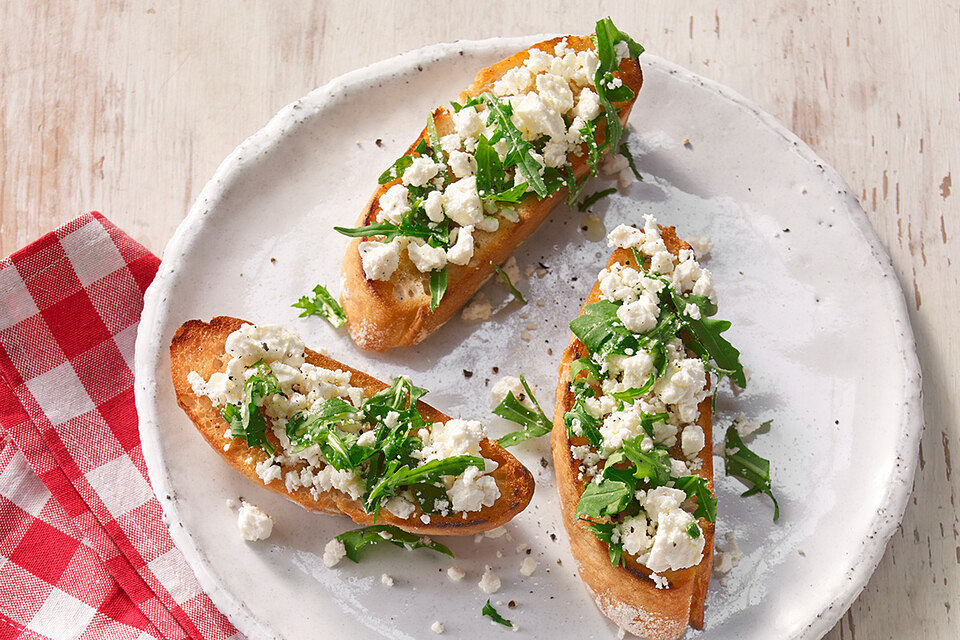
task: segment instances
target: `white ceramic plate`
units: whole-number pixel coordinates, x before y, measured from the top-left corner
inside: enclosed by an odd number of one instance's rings
[[[222,314],[292,326],[312,345],[384,379],[404,372],[433,391],[426,400],[450,414],[486,418],[497,435],[509,426],[490,417],[488,386],[500,375],[525,373],[552,414],[556,368],[569,334],[567,327],[609,253],[606,243],[587,240],[581,230],[583,214],[561,207],[516,254],[522,269],[543,262],[548,273],[520,279],[531,303],[519,309],[496,283],[485,289],[502,307],[487,324],[469,326],[457,318],[418,347],[378,356],[364,353],[318,318],[299,319],[290,304],[320,281],[336,292],[345,238],[331,231],[333,224],[352,224],[380,174],[419,131],[429,108],[465,87],[477,70],[537,40],[523,37],[430,46],[343,76],[286,108],[223,163],[167,246],[158,276],[148,292],[136,348],[136,398],[147,465],[174,538],[215,603],[251,638],[357,637],[428,638],[432,621],[441,620],[452,637],[497,633],[479,613],[486,598],[475,586],[485,563],[494,566],[504,582],[493,602],[520,627],[517,637],[611,638],[616,631],[594,606],[577,577],[558,514],[546,438],[515,448],[538,479],[534,503],[508,526],[509,539],[448,539],[457,561],[425,551],[376,550],[359,566],[346,561],[331,571],[321,561],[324,543],[353,524],[344,518],[313,515],[236,475],[206,445],[176,405],[169,377],[168,346],[175,329],[185,320]],[[774,525],[766,497],[738,498],[743,485],[719,475],[718,539],[732,529],[745,556],[725,580],[711,582],[704,635],[713,638],[815,638],[830,629],[863,587],[901,517],[911,484],[921,423],[919,370],[904,302],[889,262],[862,211],[842,180],[793,135],[738,95],[658,58],[644,55],[645,84],[632,115],[630,142],[645,180],[595,207],[608,229],[651,212],[685,236],[709,234],[717,244],[709,261],[720,297],[720,316],[734,321],[729,334],[752,373],[749,390],[735,398],[726,387],[720,398],[718,435],[737,411],[775,422],[752,446],[771,461],[783,517]],[[275,532],[268,542],[241,542],[226,499],[240,496],[255,502],[275,517]],[[534,577],[521,579],[517,545],[528,544],[540,565]],[[468,571],[463,583],[451,583],[443,572],[453,563]],[[380,584],[382,572],[396,578],[392,589]],[[586,192],[608,185],[598,179]]]

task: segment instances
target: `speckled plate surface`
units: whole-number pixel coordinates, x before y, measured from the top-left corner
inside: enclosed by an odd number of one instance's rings
[[[169,377],[168,346],[175,329],[185,320],[223,314],[291,326],[311,345],[383,379],[405,372],[432,391],[426,401],[453,415],[487,419],[495,436],[510,428],[489,414],[489,387],[499,375],[525,373],[550,414],[559,356],[569,336],[567,327],[610,250],[582,230],[584,215],[561,206],[516,254],[522,271],[536,270],[518,284],[532,303],[520,309],[495,282],[484,288],[499,310],[483,325],[469,325],[456,318],[420,346],[379,356],[362,352],[320,319],[299,319],[290,304],[320,281],[336,292],[345,238],[331,231],[333,224],[352,224],[380,174],[419,131],[429,108],[452,97],[484,66],[538,40],[523,38],[434,45],[344,75],[286,108],[225,160],[167,246],[158,275],[148,292],[136,350],[136,392],[144,454],[172,534],[214,602],[251,638],[359,637],[428,638],[433,620],[443,621],[448,637],[498,633],[479,613],[486,596],[475,586],[486,563],[493,566],[504,582],[493,602],[520,628],[515,637],[611,638],[616,630],[597,610],[579,582],[558,515],[547,438],[515,448],[538,479],[534,501],[498,539],[448,539],[457,561],[425,551],[375,550],[364,562],[325,569],[321,559],[324,543],[353,524],[341,518],[311,514],[233,473],[205,443],[177,407]],[[720,316],[734,321],[729,335],[752,373],[749,390],[736,397],[726,387],[719,398],[718,434],[737,411],[775,422],[752,446],[771,463],[782,516],[776,525],[766,498],[739,499],[740,483],[718,475],[718,539],[733,530],[744,557],[725,579],[711,582],[705,631],[688,634],[713,638],[817,638],[830,628],[863,588],[900,518],[909,493],[922,423],[919,368],[902,295],[887,257],[845,182],[796,137],[735,93],[645,53],[645,83],[632,115],[629,142],[644,180],[598,204],[595,212],[608,229],[651,212],[685,236],[709,234],[716,243],[710,261],[720,298]],[[275,533],[264,543],[243,543],[226,500],[242,495],[275,517]],[[520,577],[521,544],[529,545],[540,566],[531,578]],[[444,573],[452,563],[467,571],[466,580],[452,584]],[[392,589],[380,584],[382,572],[395,577]],[[599,178],[586,192],[609,185]]]

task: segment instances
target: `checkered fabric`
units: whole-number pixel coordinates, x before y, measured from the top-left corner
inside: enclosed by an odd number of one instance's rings
[[[218,640],[241,637],[205,595],[161,521],[161,508],[151,489],[141,450],[133,394],[133,351],[144,291],[156,273],[159,260],[96,212],[78,218],[0,262],[0,638],[117,640],[138,638]]]

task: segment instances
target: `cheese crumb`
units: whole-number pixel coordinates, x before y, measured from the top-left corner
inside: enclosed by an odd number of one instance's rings
[[[486,566],[485,571],[478,584],[479,587],[484,593],[489,595],[497,592],[501,586],[501,580],[492,570],[490,566]]]
[[[435,634],[442,634],[444,631],[444,625],[438,621],[434,621],[430,628]]]
[[[455,566],[451,566],[447,571],[448,578],[452,581],[457,582],[462,581],[466,574],[463,570]]]
[[[254,541],[267,539],[271,535],[273,526],[273,519],[255,505],[246,502],[242,502],[238,515],[237,525],[242,539],[248,541]]]
[[[742,553],[735,541],[733,532],[729,532],[725,534],[725,544],[721,545],[717,545],[717,552],[716,561],[714,564],[714,571],[721,575],[727,573],[733,568],[737,566],[742,556]]]
[[[526,577],[532,576],[535,572],[537,568],[538,564],[536,560],[532,557],[528,556],[522,562],[519,570],[520,574]]]
[[[386,586],[390,587],[394,586],[394,581],[393,577],[388,574],[384,573],[381,577],[381,583]]]
[[[477,294],[463,310],[461,316],[464,321],[471,322],[485,321],[489,319],[492,313],[492,306],[482,292]]]
[[[323,557],[324,564],[327,568],[331,568],[337,565],[342,559],[346,555],[346,551],[344,543],[334,537],[325,545]]]

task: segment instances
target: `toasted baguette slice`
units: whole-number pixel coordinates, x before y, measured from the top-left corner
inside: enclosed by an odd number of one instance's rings
[[[238,439],[231,442],[229,450],[224,450],[224,431],[227,425],[209,398],[196,396],[186,378],[190,371],[196,371],[206,379],[213,373],[222,370],[229,359],[224,347],[227,337],[247,322],[236,318],[219,316],[207,323],[197,320],[188,321],[177,330],[170,347],[172,378],[179,406],[184,410],[206,441],[236,471],[259,485],[265,484],[255,471],[256,464],[268,457],[265,452]],[[420,521],[422,513],[419,509],[407,519],[402,519],[382,508],[377,518],[377,524],[390,524],[412,533],[438,535],[470,535],[495,528],[508,522],[528,505],[534,490],[532,474],[512,455],[496,442],[486,439],[481,442],[481,455],[498,463],[499,467],[492,473],[501,494],[496,504],[478,511],[442,516],[431,513],[429,525]],[[373,515],[365,512],[360,503],[344,493],[334,489],[321,493],[318,499],[314,499],[307,488],[302,487],[292,492],[286,489],[283,482],[275,481],[265,487],[313,511],[345,515],[360,525],[374,524]],[[368,397],[389,386],[378,380],[307,348],[306,361],[318,367],[342,370],[351,374],[351,385],[364,389],[364,397]],[[451,418],[420,401],[417,407],[427,420],[446,422]],[[271,432],[266,435],[275,445],[279,444]],[[283,466],[284,473],[294,468]]]
[[[551,440],[563,521],[570,541],[572,552],[579,565],[579,575],[604,614],[629,633],[652,640],[672,640],[680,637],[689,625],[702,629],[706,593],[712,569],[714,524],[701,518],[698,522],[705,540],[704,557],[698,565],[679,571],[662,573],[669,581],[669,588],[659,589],[649,577],[651,571],[638,563],[634,557],[625,554],[626,567],[613,567],[610,562],[607,545],[599,541],[593,533],[579,524],[574,514],[584,488],[584,482],[579,477],[579,463],[572,456],[563,415],[574,406],[574,395],[571,389],[570,364],[588,353],[583,343],[574,335],[561,360],[557,393],[557,403]],[[712,438],[712,406],[709,396],[699,404],[700,417],[697,422],[705,433],[705,446],[700,455],[704,462],[698,474],[707,479],[709,488],[713,491]],[[673,227],[661,227],[661,235],[669,251],[674,254],[690,246],[678,238]],[[637,263],[631,251],[617,248],[609,259],[608,266],[617,263],[637,267]],[[595,283],[584,303],[584,307],[600,300],[599,283]]]
[[[362,238],[354,238],[348,246],[342,267],[341,303],[347,315],[350,335],[358,346],[366,350],[383,351],[395,347],[417,344],[449,320],[474,294],[494,272],[492,264],[501,264],[544,220],[554,207],[566,197],[567,191],[564,187],[543,200],[531,195],[518,208],[519,222],[511,223],[501,218],[497,232],[474,231],[474,256],[466,266],[448,264],[448,282],[446,293],[434,312],[430,308],[429,273],[421,273],[403,252],[397,272],[387,281],[368,280],[364,272],[358,248]],[[522,64],[529,55],[529,49],[552,51],[561,38],[554,38],[535,45],[480,71],[473,83],[459,96],[460,102],[490,90],[506,71]],[[637,94],[642,86],[642,75],[638,61],[628,57],[621,62],[619,78]],[[380,196],[397,182],[379,185],[359,218],[357,227],[377,223]],[[447,108],[438,107],[433,113],[440,137],[455,131]],[[588,173],[586,154],[578,156],[571,153],[568,158],[578,181]],[[566,36],[568,49],[580,51],[595,48],[589,36]],[[622,122],[626,123],[635,99],[615,104]],[[413,148],[428,135],[425,129],[405,153],[414,156]],[[598,127],[598,142],[605,140],[605,123]]]

